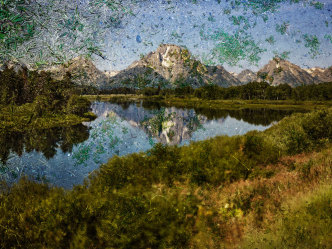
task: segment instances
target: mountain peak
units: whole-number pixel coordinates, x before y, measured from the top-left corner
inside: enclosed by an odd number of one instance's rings
[[[190,85],[193,87],[197,87],[212,83],[223,86],[236,85],[240,83],[236,78],[229,73],[221,66],[213,67],[204,65],[193,57],[187,48],[172,44],[161,44],[157,49],[131,64],[128,68],[111,78],[112,84],[115,87],[123,82],[127,82],[132,85],[136,81],[142,81],[143,85],[138,87],[162,85],[167,84],[171,87],[175,87],[185,85]]]
[[[294,87],[303,84],[311,84],[315,83],[315,78],[313,77],[306,71],[300,67],[286,60],[282,59],[278,57],[275,57],[267,63],[263,68],[258,71],[258,75],[260,75],[259,81],[263,80],[262,76],[272,85],[288,84]]]

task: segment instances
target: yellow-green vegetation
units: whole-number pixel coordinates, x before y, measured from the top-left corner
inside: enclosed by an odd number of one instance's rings
[[[165,106],[172,106],[180,108],[199,108],[222,109],[239,109],[248,108],[253,109],[258,108],[281,109],[292,109],[311,110],[325,108],[332,106],[332,101],[306,101],[284,100],[244,100],[240,99],[224,100],[203,100],[199,98],[195,97],[188,97],[182,98],[174,96],[148,96],[133,94],[112,94],[110,95],[87,95],[83,96],[92,101],[107,101],[119,103],[132,102],[137,102],[141,100],[152,102],[157,102]]]
[[[116,88],[102,91],[103,93],[114,94],[142,94],[145,96],[174,97],[190,99],[194,97],[203,100],[262,100],[277,101],[281,100],[304,101],[332,101],[332,82],[328,82],[317,84],[305,85],[301,85],[294,88],[287,84],[282,84],[275,86],[273,86],[266,82],[266,74],[264,73],[258,76],[263,82],[251,82],[247,84],[238,86],[222,87],[212,83],[194,89],[190,81],[183,78],[178,80],[178,83],[175,88],[168,89],[159,84],[159,88],[148,87],[138,90],[126,87]]]
[[[314,248],[321,249],[326,248],[331,248],[332,244],[332,186],[328,185],[302,197],[294,199],[287,205],[283,204],[282,210],[273,224],[264,229],[264,232],[253,232],[250,236],[249,234],[240,248],[260,248],[264,249],[275,248]]]
[[[94,113],[87,113],[80,117],[76,115],[72,114],[63,115],[57,114],[50,114],[46,116],[36,117],[32,111],[28,111],[30,106],[18,106],[20,107],[15,107],[13,112],[9,111],[10,107],[6,107],[1,109],[0,118],[0,126],[2,131],[24,131],[34,129],[47,129],[55,127],[63,127],[75,125],[79,124],[86,121],[90,121],[94,117]]]
[[[300,200],[312,190],[322,185],[331,185],[331,170],[332,108],[305,114],[296,114],[286,118],[264,132],[251,132],[243,136],[228,137],[224,136],[190,144],[182,147],[157,145],[150,151],[120,157],[116,156],[92,174],[85,184],[66,191],[62,189],[32,182],[24,179],[12,187],[1,186],[0,203],[0,248],[216,248],[235,247],[254,230],[261,232],[280,216],[288,221],[281,224],[280,232],[274,234],[272,229],[270,233],[277,248],[282,245],[284,236],[296,235],[285,247],[292,248],[302,236],[313,240],[309,245],[330,245],[329,228],[322,220],[327,219],[331,223],[330,209],[331,191],[326,192],[326,197],[312,199],[308,208],[300,205],[298,209],[290,209],[289,213],[282,213],[284,203],[293,198]],[[315,224],[316,230],[308,227],[317,216],[321,220]],[[298,230],[295,224],[304,225],[303,229]],[[290,217],[297,212],[298,216]],[[255,244],[252,238],[249,242]]]
[[[67,112],[61,112],[63,113],[49,111],[46,106],[44,106],[39,102],[40,98],[34,103],[29,103],[19,106],[11,105],[0,107],[0,132],[17,131],[25,131],[33,129],[47,129],[55,127],[66,127],[79,124],[85,121],[90,121],[96,118],[95,114],[88,112],[90,105],[89,101],[81,97],[73,97],[71,98],[80,99],[76,102],[70,101],[67,108]],[[82,103],[86,102],[84,105],[85,111],[79,115],[79,110],[82,110]]]
[[[238,99],[230,100],[203,100],[199,98],[194,97],[190,98],[181,98],[172,96],[174,97],[157,98],[149,97],[143,99],[151,101],[157,101],[169,106],[192,108],[202,108],[225,109],[233,109],[252,108],[250,109],[259,108],[282,109],[294,109],[311,110],[323,108],[330,107],[332,106],[332,101],[304,101],[282,100],[278,101],[268,100],[242,100]]]

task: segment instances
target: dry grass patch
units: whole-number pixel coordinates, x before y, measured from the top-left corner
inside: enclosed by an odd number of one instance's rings
[[[253,179],[241,180],[233,183],[229,185],[211,189],[197,189],[196,192],[200,198],[203,205],[201,209],[211,213],[211,217],[205,217],[205,221],[214,232],[214,236],[207,236],[205,244],[212,244],[211,239],[214,239],[214,246],[209,248],[233,248],[242,241],[245,236],[253,231],[262,231],[274,223],[278,214],[284,210],[285,203],[290,200],[299,200],[303,198],[311,192],[323,185],[331,185],[332,169],[332,148],[330,147],[318,152],[310,153],[284,157],[277,164],[261,167],[261,170],[266,170],[273,173],[272,177],[257,176]]]

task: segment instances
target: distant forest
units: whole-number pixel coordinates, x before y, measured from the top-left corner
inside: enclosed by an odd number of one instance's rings
[[[123,87],[100,92],[102,94],[142,94],[146,96],[151,96],[158,95],[163,96],[190,97],[194,97],[211,100],[220,99],[236,99],[251,100],[255,99],[264,100],[315,100],[323,101],[332,99],[332,82],[308,85],[304,85],[293,88],[287,84],[283,84],[276,86],[272,86],[266,82],[252,82],[245,85],[228,87],[227,89],[216,85],[209,85],[195,89],[189,86],[180,87],[173,89],[167,89],[153,88],[149,87],[141,90]]]
[[[50,73],[44,72],[29,71],[26,69],[15,72],[14,69],[5,68],[3,71],[0,71],[0,106],[15,105],[19,106],[28,103],[35,103],[37,108],[43,108],[48,111],[55,113],[63,111],[74,114],[81,114],[89,111],[90,106],[90,102],[78,96],[82,91],[79,87],[74,84],[71,79],[71,75],[67,73],[63,80],[56,80],[51,77]]]

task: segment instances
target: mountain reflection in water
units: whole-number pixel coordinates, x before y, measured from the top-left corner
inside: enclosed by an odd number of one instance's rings
[[[98,116],[97,120],[68,128],[57,128],[46,130],[32,131],[28,134],[18,133],[7,133],[0,137],[0,179],[5,180],[10,183],[18,180],[22,175],[26,175],[32,179],[40,181],[45,181],[55,185],[70,188],[74,185],[82,183],[84,178],[114,155],[120,156],[150,149],[158,142],[173,145],[183,145],[193,141],[201,140],[220,135],[240,135],[252,130],[263,130],[269,127],[272,122],[278,121],[285,116],[289,115],[294,111],[287,111],[264,109],[221,110],[205,109],[186,109],[171,107],[163,107],[158,104],[145,102],[120,104],[104,102],[93,102],[92,107],[93,112]]]

